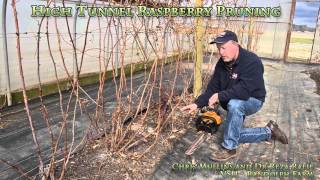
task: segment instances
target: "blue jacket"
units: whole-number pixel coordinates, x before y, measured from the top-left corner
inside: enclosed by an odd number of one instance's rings
[[[201,108],[208,105],[209,98],[215,93],[218,93],[219,102],[224,109],[227,109],[227,105],[229,100],[233,99],[248,100],[251,96],[264,102],[266,94],[263,75],[264,71],[264,68],[260,58],[255,54],[251,52],[246,50],[239,46],[239,53],[238,57],[233,64],[231,68],[228,68],[225,62],[220,58],[217,63],[212,77],[208,84],[206,91],[197,98],[195,102],[199,108]]]

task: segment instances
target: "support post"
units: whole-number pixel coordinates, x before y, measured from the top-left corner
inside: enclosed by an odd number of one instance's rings
[[[202,71],[203,53],[203,45],[202,41],[203,35],[203,20],[201,17],[197,17],[196,20],[196,32],[195,36],[196,54],[194,72],[194,90],[193,90],[195,98],[199,96],[201,92],[202,86]],[[196,2],[195,6],[197,7],[201,7],[202,5],[202,0],[196,0]]]
[[[310,56],[308,63],[311,63],[312,59],[313,51],[315,43],[316,33],[317,33],[318,25],[320,17],[320,6],[318,9],[318,12],[316,20],[315,30],[313,39],[311,51]]]
[[[295,11],[296,4],[296,0],[292,0],[290,15],[289,23],[289,27],[287,33],[285,48],[284,56],[283,61],[287,61],[288,57],[290,43],[291,35],[292,27]]]
[[[3,0],[2,11],[2,25],[3,43],[3,54],[4,64],[5,74],[6,85],[6,89],[7,105],[10,106],[12,105],[12,100],[10,82],[10,76],[9,65],[8,56],[7,41],[6,24],[6,14],[7,4],[7,0]]]

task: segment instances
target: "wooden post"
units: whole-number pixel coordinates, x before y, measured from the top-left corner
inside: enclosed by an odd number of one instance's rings
[[[294,15],[295,14],[296,0],[292,0],[291,9],[290,13],[289,26],[286,39],[285,49],[283,61],[287,61],[288,58],[289,48],[291,36],[292,27]]]
[[[318,12],[316,20],[315,30],[313,40],[311,51],[310,56],[308,63],[311,63],[312,59],[313,51],[315,43],[316,33],[317,33],[318,25],[320,17],[320,6],[318,9]]]
[[[195,37],[196,55],[194,71],[194,87],[193,91],[194,93],[194,97],[198,97],[200,95],[202,86],[202,71],[203,53],[203,45],[202,41],[203,35],[203,20],[201,17],[197,17],[196,20],[196,32]],[[196,2],[195,6],[197,7],[201,7],[202,5],[202,0],[196,0]]]

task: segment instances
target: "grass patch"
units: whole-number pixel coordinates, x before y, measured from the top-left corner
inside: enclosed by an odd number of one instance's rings
[[[305,38],[296,37],[292,37],[291,39],[291,43],[307,44],[312,44],[313,43],[313,39]]]

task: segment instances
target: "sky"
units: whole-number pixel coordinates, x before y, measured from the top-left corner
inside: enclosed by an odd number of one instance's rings
[[[297,25],[306,25],[309,27],[315,28],[317,16],[318,14],[318,10],[320,6],[320,2],[297,2],[296,7],[296,9],[293,23]]]

